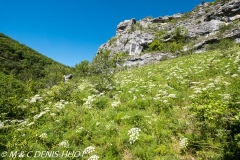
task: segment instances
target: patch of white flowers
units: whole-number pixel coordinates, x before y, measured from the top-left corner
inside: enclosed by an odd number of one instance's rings
[[[95,155],[92,156],[87,159],[90,160],[98,160],[99,158],[99,156]]]
[[[188,138],[182,137],[184,138],[180,138],[180,149],[185,149],[188,145]]]
[[[83,157],[86,153],[87,155],[95,151],[95,147],[91,146],[90,146],[86,148],[85,148],[82,155]]]
[[[55,107],[60,110],[66,107],[64,106],[67,104],[69,104],[69,102],[62,100],[61,100],[53,105],[55,106]]]
[[[36,96],[35,94],[34,98],[33,96],[29,102],[30,103],[34,103],[38,101],[42,101],[42,97],[39,97],[41,96],[37,94]]]
[[[1,122],[0,120],[0,129],[4,127],[4,122]]]
[[[113,101],[111,105],[114,109],[116,107],[121,103],[118,101]]]
[[[69,148],[69,144],[68,140],[65,140],[61,142],[58,144],[59,146],[65,148]]]
[[[27,124],[27,126],[31,126],[35,124],[34,122],[29,122],[31,123]]]
[[[176,98],[176,94],[169,94],[168,97],[171,98]]]
[[[33,117],[35,121],[36,120],[38,119],[48,112],[50,111],[48,110],[46,111],[44,111],[38,114]]]
[[[77,129],[76,132],[76,133],[80,133],[83,129],[83,127],[81,127]]]
[[[47,134],[48,133],[42,133],[39,137],[42,139],[46,139],[48,137]]]
[[[132,144],[138,139],[139,135],[139,134],[141,131],[141,129],[137,128],[133,128],[128,131],[129,139],[130,144]]]
[[[88,96],[88,98],[83,100],[87,101],[83,104],[86,108],[90,108],[93,106],[91,105],[92,103],[95,99],[95,95],[91,95],[93,96]]]

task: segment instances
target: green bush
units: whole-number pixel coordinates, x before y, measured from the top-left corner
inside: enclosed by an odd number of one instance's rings
[[[210,50],[214,50],[219,49],[219,50],[224,52],[225,51],[230,48],[234,46],[234,41],[229,39],[221,39],[219,42],[208,45],[207,49]]]
[[[86,60],[85,60],[80,63],[75,65],[75,67],[73,69],[74,72],[77,77],[85,77],[89,76],[91,71],[90,72],[91,67],[90,66],[90,62]]]

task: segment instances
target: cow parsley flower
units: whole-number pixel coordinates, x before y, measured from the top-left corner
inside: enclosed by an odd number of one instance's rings
[[[83,127],[81,127],[77,129],[76,132],[76,133],[80,133],[82,131]]]
[[[50,117],[51,116],[53,117],[57,115],[54,113],[50,113]]]
[[[120,103],[119,101],[115,101],[113,102],[112,102],[111,106],[114,108],[118,106]]]
[[[69,145],[68,140],[65,140],[63,141],[58,144],[60,147],[69,148]]]
[[[90,108],[93,106],[91,105],[92,103],[95,99],[94,100],[95,96],[96,95],[91,95],[93,96],[88,96],[88,98],[87,98],[85,103],[83,104],[86,108]]]
[[[194,93],[199,94],[197,93],[202,93],[201,88],[194,88]]]
[[[27,125],[27,126],[31,126],[35,124],[36,123],[32,122],[28,124]]]
[[[1,122],[0,120],[0,129],[4,127],[4,122]]]
[[[99,158],[99,156],[95,155],[92,156],[87,159],[90,160],[98,160]]]
[[[171,98],[176,98],[176,94],[169,94],[168,97]]]
[[[141,129],[137,128],[133,128],[128,131],[129,139],[130,144],[132,144],[138,139],[139,135],[139,134],[141,131]]]
[[[234,78],[238,77],[238,74],[234,74],[230,77]]]
[[[29,102],[30,103],[34,103],[38,101],[42,101],[42,97],[39,97],[41,96],[37,94],[36,96],[35,94],[34,98],[33,96]]]
[[[84,156],[86,153],[87,155],[95,151],[95,147],[91,146],[90,146],[86,148],[85,148],[82,155]]]
[[[188,138],[183,137],[185,138],[180,138],[180,149],[185,149],[188,145]]]
[[[42,139],[46,139],[48,137],[47,134],[48,133],[42,133],[42,134],[38,136]]]
[[[36,120],[38,119],[48,112],[50,111],[48,110],[49,111],[44,111],[39,114],[38,114],[33,117],[35,121]]]

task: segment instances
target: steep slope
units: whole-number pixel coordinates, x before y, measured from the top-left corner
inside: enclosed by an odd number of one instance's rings
[[[56,73],[60,71],[61,72],[65,72],[63,71],[69,70],[69,67],[63,65],[47,57],[28,47],[0,33],[0,71],[8,75],[12,74],[13,75],[18,79],[23,81],[25,82],[29,80],[40,81],[44,79],[50,78],[51,71]],[[48,85],[56,84],[56,80],[50,84]],[[54,77],[59,80],[60,77]]]
[[[238,159],[240,155],[240,110],[239,106],[240,102],[240,50],[239,45],[225,50],[212,51],[206,53],[185,56],[155,64],[127,70],[117,73],[107,91],[99,92],[96,85],[85,79],[80,79],[78,83],[72,82],[41,91],[36,95],[27,99],[19,106],[26,114],[24,120],[5,120],[0,123],[0,135],[7,135],[0,137],[0,149],[7,152],[7,160],[12,150],[17,152],[17,156],[24,150],[23,158],[28,159],[27,155],[33,158],[84,159],[150,159],[170,159],[174,160],[185,159],[227,159]]]
[[[190,12],[182,14],[180,13],[169,16],[159,17],[155,18],[149,17],[144,18],[138,21],[136,19],[126,20],[118,24],[116,31],[116,36],[112,37],[109,41],[100,46],[99,50],[110,50],[112,56],[120,52],[125,52],[131,56],[125,64],[127,66],[131,66],[137,64],[143,64],[155,62],[167,58],[174,58],[179,55],[196,52],[201,52],[205,50],[209,44],[217,43],[222,39],[228,39],[233,40],[237,43],[239,43],[240,33],[239,25],[240,11],[239,7],[240,3],[240,0],[230,0],[226,1],[220,1],[200,4],[197,6]],[[145,53],[147,55],[140,56]]]

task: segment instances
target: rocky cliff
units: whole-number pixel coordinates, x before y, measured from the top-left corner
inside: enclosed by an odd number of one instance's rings
[[[240,0],[229,0],[231,1],[215,3],[217,2],[203,3],[198,5],[190,12],[183,14],[179,13],[174,15],[154,18],[148,17],[137,21],[136,19],[126,20],[118,24],[116,30],[116,35],[107,42],[101,45],[99,50],[110,50],[112,56],[117,53],[124,52],[130,55],[130,58],[123,65],[130,66],[140,64],[152,63],[163,59],[176,57],[176,53],[157,52],[148,54],[147,49],[156,38],[157,33],[161,31],[166,31],[166,33],[160,38],[163,43],[171,41],[173,37],[172,34],[177,28],[183,28],[187,33],[187,38],[192,42],[184,44],[180,51],[185,52],[189,50],[196,52],[199,52],[204,50],[208,44],[217,42],[221,39],[227,38],[233,40],[237,43],[240,42],[240,27],[239,29],[240,21]]]

